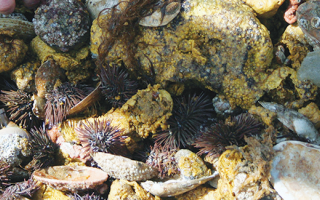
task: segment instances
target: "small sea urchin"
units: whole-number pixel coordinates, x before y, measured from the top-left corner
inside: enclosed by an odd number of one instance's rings
[[[110,124],[111,122],[106,119],[94,119],[93,122],[87,120],[84,122],[80,122],[75,129],[78,134],[81,143],[84,148],[85,152],[89,154],[92,152],[102,152],[115,154],[120,155],[127,155],[127,149],[124,142],[125,136],[122,136],[122,130],[117,127],[115,127]]]
[[[193,143],[196,134],[199,132],[201,125],[203,125],[212,114],[213,113],[213,109],[211,101],[203,93],[198,96],[197,97],[195,93],[193,96],[183,97],[174,99],[174,104],[172,112],[172,116],[168,119],[167,123],[169,126],[169,128],[156,134],[155,141],[162,145],[165,148],[172,149],[176,149],[181,147],[185,147]]]
[[[32,151],[33,159],[25,168],[28,170],[35,170],[37,169],[46,167],[50,165],[54,162],[55,154],[56,153],[58,149],[58,145],[52,142],[48,135],[47,134],[45,129],[44,127],[42,128],[32,128],[30,132],[29,132],[31,136],[30,144]]]
[[[202,155],[203,154],[207,154],[208,156],[219,157],[222,152],[225,151],[225,147],[232,145],[242,146],[246,144],[243,136],[251,136],[259,134],[261,130],[262,124],[254,118],[253,118],[251,114],[245,113],[234,117],[229,121],[225,123],[222,121],[218,121],[220,122],[214,124],[210,127],[197,138],[193,145],[197,148],[201,148],[198,154]]]
[[[11,177],[13,173],[13,172],[10,167],[9,165],[2,161],[0,163],[0,192],[3,192],[5,188],[11,185],[10,183],[11,181]]]
[[[29,180],[22,182],[17,183],[7,188],[6,189],[1,196],[0,195],[1,200],[11,200],[20,199],[24,199],[23,197],[31,198],[34,193],[40,188],[35,181],[31,178]]]
[[[67,82],[62,84],[58,87],[47,94],[46,95],[46,99],[47,99],[45,107],[45,114],[46,122],[48,126],[50,130],[54,124],[55,125],[61,123],[66,117],[71,108],[81,101],[83,99],[87,96],[84,90],[78,88],[71,85],[71,84]]]
[[[102,67],[100,67],[100,69],[101,91],[107,101],[114,107],[120,107],[137,92],[138,84],[138,83],[129,79],[129,74],[124,69],[120,69],[120,67],[107,65],[106,68]]]
[[[7,113],[8,111],[10,115],[9,119],[14,122],[18,125],[28,130],[32,127],[39,125],[39,121],[32,111],[33,103],[32,96],[29,94],[21,90],[11,90],[9,91],[0,91],[4,94],[0,94],[0,101],[4,103],[7,108]]]

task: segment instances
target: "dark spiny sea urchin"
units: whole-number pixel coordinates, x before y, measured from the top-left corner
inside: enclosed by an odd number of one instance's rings
[[[75,193],[73,197],[72,196],[72,200],[105,200],[108,198],[105,198],[101,195],[93,193],[90,194],[80,195],[76,193]]]
[[[71,108],[81,101],[83,99],[86,97],[86,92],[83,90],[79,88],[73,86],[69,83],[67,82],[62,84],[47,94],[46,95],[46,99],[47,99],[45,107],[45,115],[46,125],[47,123],[50,130],[54,124],[55,125],[56,125],[62,122],[66,117]]]
[[[5,188],[11,185],[11,178],[13,174],[13,172],[9,165],[2,161],[0,161],[0,192],[3,192]]]
[[[22,182],[17,183],[7,188],[6,189],[1,196],[0,195],[1,200],[8,200],[23,199],[23,197],[31,198],[34,193],[40,188],[35,181],[31,178],[29,180]]]
[[[178,171],[178,170],[174,156],[177,151],[176,149],[171,149],[169,150],[163,147],[157,143],[155,143],[153,147],[152,146],[148,158],[145,163],[158,169],[159,173],[158,177],[161,178],[169,177],[175,175]]]
[[[161,144],[165,148],[172,149],[176,149],[181,147],[185,147],[193,143],[196,134],[199,132],[201,125],[203,125],[212,114],[213,112],[213,107],[211,102],[209,98],[202,93],[197,97],[195,93],[193,96],[189,95],[186,97],[175,98],[173,107],[172,116],[168,119],[167,123],[169,126],[169,128],[156,134],[155,141]]]
[[[215,157],[219,157],[222,152],[226,150],[225,147],[232,145],[242,146],[246,144],[243,136],[251,136],[259,134],[261,132],[262,124],[254,118],[251,114],[244,113],[230,119],[232,120],[226,122],[220,121],[214,124],[210,127],[197,138],[193,145],[198,148],[200,148],[199,155],[206,154],[211,157],[211,156]]]
[[[39,121],[37,117],[33,114],[32,110],[33,104],[32,96],[29,94],[21,90],[11,90],[9,91],[0,91],[4,94],[0,94],[0,101],[4,103],[7,108],[7,112],[9,112],[9,119],[14,122],[18,125],[28,130],[32,127],[39,125]]]
[[[112,66],[112,68],[109,64],[105,66],[107,67],[106,68],[102,67],[100,67],[100,69],[101,91],[107,101],[114,107],[120,107],[137,92],[138,84],[136,81],[133,81],[129,79],[128,75],[129,75],[126,70],[116,66]]]
[[[25,168],[25,169],[30,170],[35,170],[40,168],[44,168],[50,165],[54,162],[55,158],[55,154],[57,153],[58,149],[58,145],[51,141],[49,137],[46,132],[45,127],[39,129],[35,127],[30,130],[31,139],[30,142],[29,141],[32,151],[33,159]]]
[[[122,136],[122,130],[117,127],[112,126],[110,121],[106,119],[94,119],[93,122],[87,120],[84,122],[80,122],[75,129],[77,132],[81,143],[84,148],[85,152],[89,154],[92,152],[106,152],[119,155],[127,155],[127,150],[126,146],[124,142],[125,136]]]

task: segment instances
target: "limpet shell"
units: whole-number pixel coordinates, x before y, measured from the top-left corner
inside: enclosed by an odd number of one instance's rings
[[[45,169],[37,170],[33,173],[33,178],[36,180],[46,184],[58,190],[65,191],[72,191],[72,192],[80,190],[91,189],[107,180],[108,174],[101,170],[97,168],[82,166],[53,166]]]
[[[126,158],[122,156],[113,155],[108,153],[97,152],[92,154],[92,158],[96,161],[99,167],[109,175],[114,178],[119,179],[123,179],[131,181],[144,181],[152,178],[156,176],[158,173],[157,169],[154,168],[142,162],[137,161]]]
[[[35,37],[36,36],[34,30],[33,23],[19,19],[5,18],[0,18],[0,31],[4,30],[13,31],[16,35],[26,39],[31,39]]]
[[[320,199],[320,172],[319,174],[320,168],[319,156],[320,154],[320,146],[310,144],[298,141],[286,141],[278,144],[273,147],[275,154],[272,165],[271,174],[271,181],[275,189],[281,197],[285,200],[293,200],[304,199],[313,200]]]

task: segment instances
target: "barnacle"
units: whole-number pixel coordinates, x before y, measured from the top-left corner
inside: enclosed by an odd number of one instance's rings
[[[197,97],[195,93],[192,97],[190,94],[186,97],[178,98],[174,99],[174,104],[173,108],[172,115],[168,120],[167,123],[169,126],[169,128],[156,134],[155,141],[161,144],[165,148],[171,149],[175,149],[186,146],[192,144],[196,134],[200,131],[200,126],[211,116],[213,109],[212,104],[208,98],[203,93],[198,96]]]
[[[193,145],[198,148],[200,148],[198,154],[202,155],[203,154],[208,154],[207,156],[219,157],[222,152],[225,151],[225,147],[232,145],[242,146],[246,144],[243,136],[250,136],[259,134],[261,130],[261,123],[254,118],[249,113],[244,113],[230,119],[230,121],[225,123],[221,121],[212,125],[209,129],[201,134],[196,140]]]
[[[32,128],[30,132],[29,132],[31,136],[30,144],[32,151],[33,156],[33,160],[24,168],[28,170],[33,170],[46,167],[50,165],[54,162],[55,158],[55,153],[56,153],[58,149],[58,145],[52,142],[46,132],[45,127],[39,129],[35,127],[36,128]]]
[[[93,122],[87,120],[84,122],[80,122],[75,129],[78,134],[78,136],[83,147],[85,152],[89,154],[93,152],[108,152],[114,154],[123,155],[127,155],[127,149],[124,140],[126,137],[122,135],[122,130],[117,127],[112,126],[110,121],[106,119],[94,119]]]

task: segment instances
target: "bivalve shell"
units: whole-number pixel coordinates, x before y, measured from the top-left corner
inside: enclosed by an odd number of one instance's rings
[[[35,171],[33,174],[33,178],[36,180],[46,184],[58,190],[66,191],[70,191],[74,192],[80,190],[91,189],[107,180],[108,176],[105,172],[97,168],[82,166],[55,166]]]
[[[275,156],[273,159],[272,168],[270,172],[271,174],[271,181],[275,189],[281,197],[285,200],[293,200],[304,199],[313,200],[320,199],[320,172],[320,161],[319,157],[320,153],[320,146],[310,144],[298,141],[286,141],[278,144],[273,147],[275,152]]]

